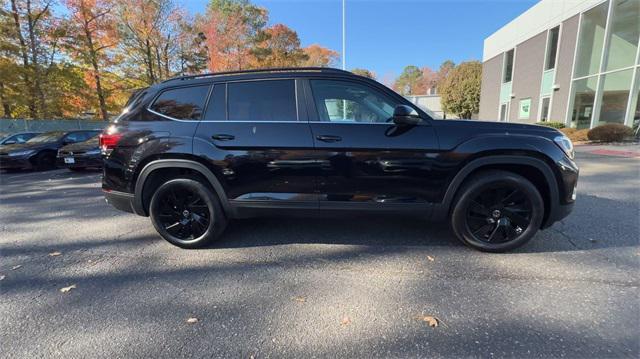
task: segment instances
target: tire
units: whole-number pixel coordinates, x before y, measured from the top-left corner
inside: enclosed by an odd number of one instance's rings
[[[52,169],[56,167],[55,160],[56,162],[56,157],[55,153],[51,152],[42,152],[35,156],[34,164],[35,170],[47,170]]]
[[[468,246],[481,251],[498,253],[512,250],[525,244],[535,235],[541,226],[544,215],[544,202],[537,188],[527,179],[517,174],[505,171],[493,170],[478,173],[466,181],[456,196],[451,217],[451,228],[458,239]]]
[[[201,248],[215,241],[223,232],[227,224],[227,220],[217,195],[207,186],[198,180],[189,178],[179,178],[170,180],[159,186],[152,196],[149,207],[150,217],[153,225],[159,234],[167,241],[179,247],[189,249]]]

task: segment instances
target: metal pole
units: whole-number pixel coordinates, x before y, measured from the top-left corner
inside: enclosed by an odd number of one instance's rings
[[[342,0],[342,69],[346,71],[346,0]],[[346,120],[346,100],[342,100],[343,114],[343,120]]]

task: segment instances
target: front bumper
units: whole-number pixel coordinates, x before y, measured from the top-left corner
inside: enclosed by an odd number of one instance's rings
[[[30,160],[30,156],[18,157],[4,156],[0,156],[0,169],[32,169],[33,165]]]

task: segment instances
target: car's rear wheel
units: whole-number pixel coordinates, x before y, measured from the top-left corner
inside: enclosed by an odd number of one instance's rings
[[[455,234],[463,243],[478,250],[490,252],[503,252],[517,248],[525,244],[536,234],[540,227],[544,216],[544,202],[537,188],[527,179],[514,173],[495,170],[482,172],[469,179],[463,186],[457,196],[451,218],[451,225]]]
[[[210,188],[196,179],[180,178],[167,181],[158,187],[151,199],[149,210],[152,223],[161,236],[174,245],[184,248],[198,248],[209,244],[219,237],[225,229],[227,221],[217,196]]]

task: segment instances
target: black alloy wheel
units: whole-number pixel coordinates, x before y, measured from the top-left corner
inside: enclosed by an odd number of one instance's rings
[[[226,224],[226,220],[223,214],[216,195],[206,186],[197,180],[182,178],[169,181],[160,186],[153,195],[150,205],[150,216],[154,226],[161,236],[171,243],[184,248],[195,248],[203,246],[211,242],[221,234]]]
[[[455,233],[462,242],[477,249],[492,252],[503,252],[521,246],[532,238],[540,227],[544,213],[544,203],[536,187],[525,178],[513,173],[502,171],[488,171],[475,176],[463,187],[456,203],[452,217],[452,226]]]

